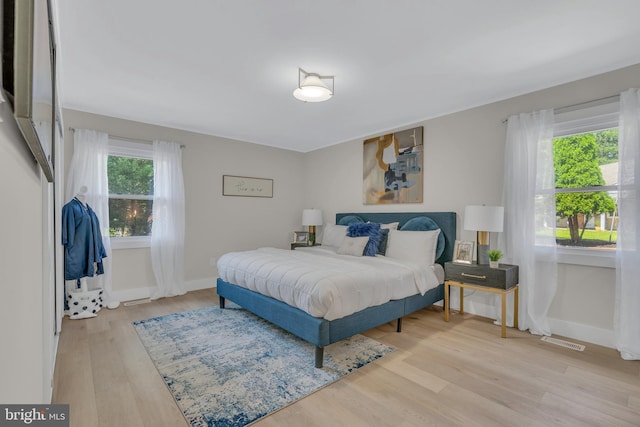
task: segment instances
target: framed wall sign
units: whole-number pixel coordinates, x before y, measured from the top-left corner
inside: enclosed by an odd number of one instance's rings
[[[239,176],[223,175],[223,196],[265,197],[268,198],[273,198],[273,179],[256,178]]]

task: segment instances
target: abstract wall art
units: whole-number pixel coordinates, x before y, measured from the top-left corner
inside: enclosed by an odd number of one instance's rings
[[[424,160],[423,127],[414,128],[371,138],[364,141],[363,148],[363,204],[423,203],[423,168]]]

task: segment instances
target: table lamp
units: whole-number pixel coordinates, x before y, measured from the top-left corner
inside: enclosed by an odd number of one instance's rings
[[[477,231],[477,263],[483,265],[489,264],[488,252],[490,248],[489,232],[502,232],[504,219],[504,207],[500,206],[470,205],[465,207],[464,223],[463,228],[466,230],[472,230]]]
[[[309,226],[309,245],[315,245],[316,241],[316,226],[319,226],[323,224],[323,220],[322,211],[319,209],[304,209],[302,217],[302,226]]]

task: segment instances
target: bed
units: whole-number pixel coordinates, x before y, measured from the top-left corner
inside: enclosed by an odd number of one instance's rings
[[[217,282],[217,291],[220,301],[220,307],[224,309],[227,299],[270,322],[307,341],[315,346],[315,366],[320,369],[323,363],[324,347],[388,322],[397,321],[397,332],[401,331],[403,317],[442,300],[444,296],[443,274],[436,274],[438,280],[434,286],[422,292],[419,288],[405,296],[391,295],[391,299],[385,302],[360,308],[353,304],[343,304],[352,308],[344,313],[327,311],[331,314],[316,313],[309,307],[297,308],[295,304],[284,302],[289,299],[285,296],[273,297],[248,288],[246,282],[241,285],[233,283],[255,279],[231,274],[226,260],[221,264],[219,260],[219,275]],[[428,212],[374,213],[336,213],[336,225],[347,225],[358,223],[397,224],[398,230],[408,231],[440,229],[437,235],[437,252],[433,255],[436,261],[434,270],[441,270],[445,262],[451,260],[456,236],[456,212]],[[257,253],[269,258],[272,252],[277,261],[288,252],[306,262],[313,250],[321,251],[321,247],[290,251],[263,248]],[[330,257],[330,262],[337,262],[334,255],[329,253],[330,245],[322,249],[324,255]],[[362,262],[373,262],[373,257],[363,257]],[[225,254],[221,259],[228,256],[232,258],[239,253]],[[389,257],[376,257],[382,262]],[[280,268],[288,269],[284,263]],[[400,235],[392,231],[394,237]]]

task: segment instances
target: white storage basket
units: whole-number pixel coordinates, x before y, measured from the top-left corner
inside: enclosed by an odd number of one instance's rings
[[[68,309],[67,313],[71,319],[79,319],[91,317],[95,317],[97,312],[103,307],[103,290],[100,289],[85,291],[84,292],[80,289],[69,289],[67,293],[67,299]]]

